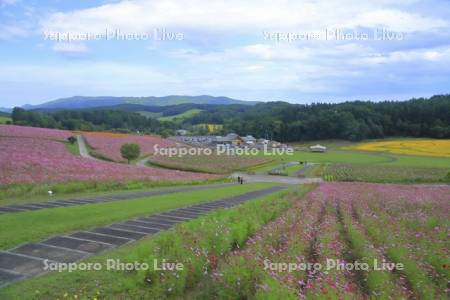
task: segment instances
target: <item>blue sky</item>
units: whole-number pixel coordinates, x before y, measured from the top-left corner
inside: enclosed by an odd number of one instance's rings
[[[96,96],[160,96],[178,94],[227,96],[239,99],[267,101],[280,100],[299,103],[352,100],[398,100],[450,92],[450,0],[385,0],[371,1],[349,0],[281,0],[277,1],[255,0],[242,1],[234,0],[224,1],[130,0],[126,1],[0,0],[0,107],[9,107],[27,104],[36,104],[53,99],[77,95]],[[112,34],[116,29],[121,32],[120,41]],[[102,35],[106,30],[110,32],[107,41]],[[161,41],[163,29],[168,35]],[[65,39],[70,32],[72,41]],[[123,38],[126,33],[133,38]],[[60,41],[55,40],[59,33]]]

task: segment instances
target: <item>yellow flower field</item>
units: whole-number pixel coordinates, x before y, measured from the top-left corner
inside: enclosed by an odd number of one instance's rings
[[[212,124],[202,123],[204,124],[199,124],[195,125],[196,127],[203,128],[207,129],[209,133],[214,133],[219,131],[222,130],[223,126],[222,124]]]
[[[367,151],[377,151],[388,152],[396,154],[413,155],[437,156],[444,157],[450,157],[450,140],[420,139],[416,140],[393,140],[373,142],[364,143],[351,147],[353,149]]]

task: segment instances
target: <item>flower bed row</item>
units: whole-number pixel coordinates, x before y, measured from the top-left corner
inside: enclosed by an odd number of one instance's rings
[[[310,193],[306,199],[266,226],[247,242],[243,249],[234,251],[231,256],[222,262],[207,282],[195,288],[204,291],[198,295],[204,298],[217,298],[296,299],[300,298],[313,299],[404,299],[408,298],[435,299],[445,298],[446,283],[449,277],[437,270],[437,265],[448,266],[448,244],[445,231],[449,223],[442,223],[448,215],[450,187],[442,186],[379,184],[325,183]],[[289,263],[319,263],[323,268],[329,260],[348,264],[367,264],[368,270],[327,269],[299,271],[275,270],[268,269],[269,264]],[[415,225],[422,232],[421,238],[428,241],[416,243],[412,240],[418,236],[411,228],[412,218],[418,219],[418,214],[423,214],[422,226]],[[433,226],[434,236],[427,237],[427,232],[423,232],[423,226],[429,228],[431,224],[445,228],[440,232]],[[384,263],[401,263],[405,269],[386,270]],[[377,213],[372,212],[372,204],[378,208]],[[409,218],[397,214],[403,211]]]

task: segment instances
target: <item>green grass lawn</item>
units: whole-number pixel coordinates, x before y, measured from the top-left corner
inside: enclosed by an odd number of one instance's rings
[[[274,159],[268,163],[264,164],[254,167],[248,168],[247,170],[252,173],[262,174],[266,174],[271,170],[275,168],[280,165],[280,161]]]
[[[230,209],[219,210],[204,217],[177,225],[174,229],[162,232],[132,244],[124,246],[101,255],[83,260],[85,262],[99,263],[104,266],[106,259],[117,259],[123,262],[133,262],[148,263],[151,268],[147,271],[136,271],[132,272],[114,271],[104,269],[99,271],[54,272],[10,285],[0,291],[0,298],[41,299],[162,299],[169,297],[178,297],[182,299],[185,291],[197,287],[195,286],[210,274],[204,270],[213,270],[216,259],[224,259],[230,251],[244,245],[248,238],[270,221],[279,216],[295,202],[300,199],[311,187],[303,186],[290,191],[283,191],[265,196]],[[181,272],[153,270],[153,261],[156,257],[159,261],[166,259],[171,262],[182,262],[185,267]]]
[[[168,121],[172,122],[177,121],[181,121],[187,118],[193,117],[194,116],[203,111],[204,110],[198,109],[191,109],[179,114],[171,116],[167,116],[159,117],[158,120],[161,121]]]
[[[418,167],[425,167],[446,168],[450,168],[450,158],[441,157],[421,156],[398,155],[386,154],[381,154],[383,155],[393,157],[395,160],[391,162],[384,163],[383,165],[403,166]]]
[[[286,165],[290,162],[284,162],[286,163],[279,164],[273,165],[275,164],[268,164],[263,166],[262,168],[258,169],[258,173],[261,174],[275,175],[284,176],[293,176],[295,172],[296,172],[303,168],[304,165],[299,164],[291,165],[292,166]],[[272,168],[268,169],[270,165]]]
[[[333,141],[328,144],[322,143],[327,146],[331,145],[326,153],[315,153],[307,151],[296,150],[293,155],[280,155],[268,156],[274,160],[269,163],[248,170],[255,173],[264,174],[277,167],[289,161],[305,161],[317,164],[304,175],[308,176],[322,176],[328,180],[349,181],[384,182],[411,183],[421,183],[442,182],[446,180],[445,177],[450,170],[450,158],[442,157],[420,156],[402,155],[383,152],[376,152],[349,150],[341,149],[342,146],[348,146],[352,144],[346,141],[345,143]],[[292,169],[297,168],[294,165]],[[296,172],[293,169],[291,173]]]
[[[124,220],[139,216],[154,214],[164,211],[197,203],[211,201],[269,187],[275,185],[268,183],[256,183],[215,189],[187,192],[158,196],[149,197],[132,200],[91,204],[77,206],[46,209],[41,210],[0,215],[0,249],[8,249],[21,243],[41,240],[52,235],[70,232],[77,230],[90,228],[95,226],[109,224],[117,221]]]
[[[295,172],[299,171],[300,170],[304,167],[304,165],[300,165],[300,164],[298,165],[294,165],[286,168],[285,171],[287,172],[288,176],[293,176]]]
[[[11,118],[9,117],[4,116],[0,116],[0,124],[6,124],[7,121],[11,121]]]
[[[168,187],[194,185],[201,185],[224,182],[229,182],[229,179],[221,178],[216,179],[197,181],[158,181],[138,180],[122,182],[99,182],[93,181],[85,182],[74,181],[57,183],[25,184],[16,184],[5,186],[0,186],[0,206],[23,203],[49,201],[56,199],[96,195],[105,195],[113,193],[115,194],[127,191],[132,191],[145,190],[164,187]],[[49,190],[53,190],[53,196],[48,195]]]
[[[158,118],[162,116],[162,113],[155,112],[143,111],[139,111],[136,113],[140,113],[139,114],[148,118]]]
[[[65,146],[67,150],[67,151],[76,156],[79,156],[80,154],[79,150],[79,146],[77,142],[74,142],[73,144],[69,142],[64,142]]]
[[[305,151],[295,151],[293,155],[280,155],[268,156],[281,164],[284,161],[304,161],[316,163],[342,163],[365,164],[377,164],[401,166],[433,167],[450,168],[450,158],[398,155],[392,154],[357,151],[349,150],[330,150],[324,153],[316,153]],[[262,170],[266,166],[261,166]],[[258,171],[261,169],[255,169]]]
[[[449,182],[448,176],[449,170],[445,168],[415,167],[408,166],[357,164],[331,164],[325,166],[321,171],[321,176],[329,181],[356,181],[367,182],[390,183],[430,183]]]
[[[285,155],[280,155],[266,156],[274,160],[270,164],[264,165],[251,170],[257,173],[264,173],[283,163],[291,161],[298,161],[318,163],[371,163],[375,164],[386,163],[390,161],[389,158],[379,155],[375,155],[371,153],[368,154],[354,151],[347,151],[331,150],[324,153],[315,153],[304,151],[296,151],[291,155],[283,154]],[[259,155],[263,156],[262,151]]]

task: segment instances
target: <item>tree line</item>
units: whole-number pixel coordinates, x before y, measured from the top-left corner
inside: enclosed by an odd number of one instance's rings
[[[341,139],[355,141],[373,138],[396,137],[417,137],[450,138],[450,94],[441,96],[434,96],[429,99],[422,98],[399,102],[395,101],[373,102],[354,101],[336,104],[315,104],[303,105],[280,102],[261,103],[254,106],[222,106],[199,114],[186,121],[193,124],[204,123],[215,123],[224,125],[223,132],[235,132],[242,135],[251,134],[260,137],[266,137],[285,142],[324,139]]]
[[[84,110],[64,110],[52,112],[48,112],[28,111],[17,107],[12,110],[12,118],[13,124],[39,127],[65,129],[70,130],[99,131],[134,132],[139,131],[143,133],[156,133],[165,136],[172,135],[175,129],[175,125],[167,122],[161,122],[152,118],[148,118],[137,113],[119,110],[106,109]]]
[[[450,95],[438,95],[428,99],[422,98],[400,101],[368,102],[356,101],[333,104],[319,103],[304,105],[279,102],[260,103],[252,106],[236,104],[230,105],[214,105],[202,107],[204,111],[185,120],[181,125],[168,122],[162,122],[155,119],[146,117],[134,112],[108,109],[84,110],[67,110],[52,112],[42,112],[26,111],[20,108],[14,108],[12,115],[13,123],[32,126],[67,129],[72,130],[95,130],[138,131],[167,135],[173,134],[175,129],[182,128],[192,128],[197,124],[223,124],[222,134],[233,132],[243,135],[251,134],[257,137],[264,137],[286,142],[321,139],[342,139],[354,141],[373,138],[396,137],[417,137],[450,138]],[[182,113],[184,109],[191,109],[189,105],[184,105],[172,110]]]

